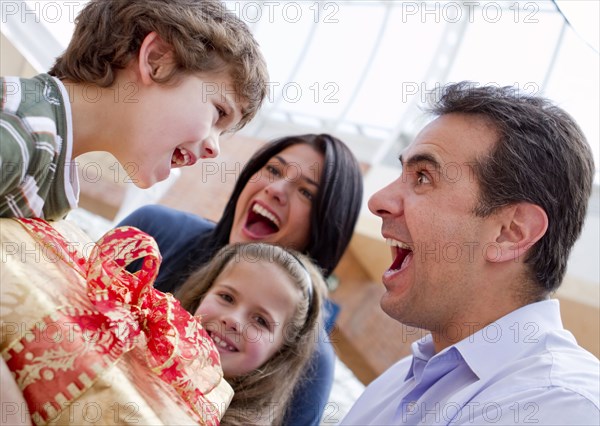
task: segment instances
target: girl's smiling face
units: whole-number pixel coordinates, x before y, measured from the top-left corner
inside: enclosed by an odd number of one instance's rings
[[[247,182],[238,199],[235,210],[234,219],[230,234],[229,243],[252,242],[265,242],[294,248],[302,252],[309,243],[310,221],[311,210],[319,190],[324,160],[323,155],[308,144],[299,143],[285,148],[272,158]]]
[[[250,372],[260,367],[276,353],[283,344],[285,327],[295,312],[296,307],[301,300],[302,294],[288,275],[281,267],[274,263],[252,259],[244,259],[243,251],[240,256],[234,258],[217,278],[201,302],[195,313],[201,317],[201,322],[215,343],[220,354],[222,367],[226,378],[236,377]]]

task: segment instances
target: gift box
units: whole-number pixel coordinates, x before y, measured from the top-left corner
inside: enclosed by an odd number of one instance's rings
[[[155,240],[135,228],[123,227],[111,231],[95,243],[74,225],[66,221],[49,223],[38,219],[0,219],[1,258],[0,287],[0,351],[26,401],[33,424],[119,424],[132,423],[141,425],[182,424],[217,425],[234,393],[224,379],[216,347],[197,319],[184,310],[174,298],[152,288],[161,260]],[[124,268],[136,259],[143,259],[141,269],[132,275]]]

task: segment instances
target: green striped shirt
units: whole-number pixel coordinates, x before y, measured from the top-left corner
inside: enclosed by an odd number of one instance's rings
[[[79,188],[76,166],[71,160],[72,146],[72,132],[70,104],[65,87],[60,81],[46,74],[41,74],[31,79],[23,79],[16,77],[0,77],[0,174],[0,217],[39,217],[49,220],[62,219],[69,211],[77,206]]]

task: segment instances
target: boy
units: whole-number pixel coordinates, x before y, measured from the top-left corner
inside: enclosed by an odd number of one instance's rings
[[[257,44],[246,26],[217,0],[93,0],[79,13],[72,41],[49,72],[30,79],[1,78],[0,131],[0,217],[41,217],[48,220],[59,219],[77,205],[78,183],[73,158],[90,151],[107,151],[117,158],[137,186],[146,188],[168,177],[171,168],[193,165],[198,159],[216,157],[219,152],[219,135],[243,127],[256,113],[265,96],[268,78],[265,63]]]

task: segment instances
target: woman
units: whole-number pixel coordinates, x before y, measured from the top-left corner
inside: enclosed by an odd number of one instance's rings
[[[251,157],[240,174],[220,221],[216,224],[196,216],[160,206],[148,206],[138,209],[119,224],[135,226],[154,237],[158,243],[163,259],[160,272],[155,285],[160,291],[175,292],[192,272],[209,261],[219,249],[228,244],[253,241],[277,244],[293,248],[308,255],[328,276],[333,271],[348,245],[359,214],[362,198],[362,178],[358,162],[345,144],[338,139],[326,134],[309,134],[280,138],[264,146]],[[318,352],[302,383],[296,392],[285,424],[303,425],[318,424],[328,398],[332,383],[334,354],[331,346],[325,337],[319,339]]]

